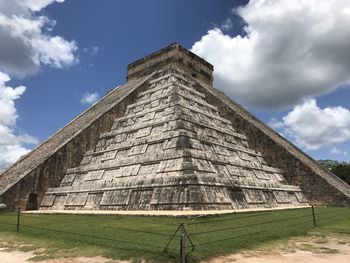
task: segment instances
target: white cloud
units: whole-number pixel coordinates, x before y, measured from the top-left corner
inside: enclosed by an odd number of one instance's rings
[[[49,34],[57,22],[37,13],[50,4],[56,2],[61,3],[65,0],[0,0],[0,171],[16,161],[21,156],[29,152],[28,146],[38,144],[38,139],[25,133],[17,132],[16,123],[18,116],[17,110],[15,106],[15,100],[19,99],[26,89],[23,85],[13,88],[6,85],[10,79],[9,75],[23,77],[37,72],[42,65],[46,65],[58,68],[69,66],[77,62],[74,52],[78,49],[75,41],[68,41],[60,36],[53,36]]]
[[[25,145],[30,144],[37,144],[39,140],[27,134],[23,134],[15,135],[15,127],[18,116],[14,101],[18,99],[25,92],[26,88],[23,86],[19,86],[15,88],[9,87],[5,85],[10,79],[8,75],[0,71],[0,170],[4,169],[9,165],[17,160],[21,156],[29,152]]]
[[[99,94],[96,92],[91,93],[87,92],[83,95],[83,96],[81,100],[81,103],[84,104],[93,104],[97,102],[99,98]]]
[[[268,125],[274,129],[279,129],[284,127],[284,123],[274,118],[272,118],[268,124]]]
[[[346,156],[348,155],[347,151],[345,151],[341,150],[336,147],[333,147],[330,149],[330,153],[334,155],[341,155]]]
[[[322,108],[318,107],[315,99],[310,99],[297,106],[285,116],[283,117],[281,123],[284,125],[279,125],[278,129],[283,128],[283,134],[293,138],[298,145],[309,150],[316,150],[323,146],[332,146],[331,153],[336,154],[341,152],[333,146],[336,144],[340,144],[350,140],[350,110],[342,107],[330,107]]]
[[[214,77],[215,85],[242,103],[256,107],[271,108],[292,106],[300,103],[303,99],[333,91],[340,85],[349,84],[350,74],[350,0],[251,0],[246,6],[236,9],[236,13],[246,24],[244,29],[245,35],[232,36],[225,34],[218,28],[211,29],[197,42],[192,46],[192,51],[206,59],[214,65]]]
[[[44,8],[50,4],[54,2],[58,2],[61,3],[65,1],[66,0],[20,0],[22,3],[24,5],[30,9],[30,10],[35,11],[39,11]]]
[[[230,18],[228,18],[228,20],[227,18],[221,26],[221,29],[225,31],[225,30],[229,30],[232,29],[233,25],[232,19]]]
[[[99,49],[99,47],[97,46],[93,46],[89,49],[90,48],[83,48],[83,52],[91,55],[96,55],[98,53]]]
[[[18,99],[25,91],[26,88],[24,86],[20,86],[16,88],[14,88],[8,87],[4,84],[10,80],[10,79],[8,75],[0,71],[0,110],[1,108],[0,115],[0,124],[6,126],[14,125],[18,116],[17,113],[14,103],[14,100]]]
[[[98,53],[99,49],[99,47],[97,46],[93,46],[91,50],[91,54],[94,55],[96,55]]]
[[[54,2],[63,2],[62,0],[58,1],[50,0],[14,0],[10,1],[6,0],[0,0],[0,70],[9,74],[22,77],[37,72],[42,64],[60,68],[71,65],[77,62],[77,58],[73,55],[77,48],[77,44],[73,41],[68,41],[59,36],[52,36],[48,34],[52,29],[56,22],[45,16],[39,16],[36,12]]]
[[[334,147],[329,151],[333,154],[336,155],[338,155],[342,153],[338,148]]]

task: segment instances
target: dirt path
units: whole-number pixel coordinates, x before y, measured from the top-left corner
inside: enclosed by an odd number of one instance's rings
[[[208,262],[213,263],[261,263],[297,263],[301,262],[312,263],[350,263],[350,250],[348,245],[347,248],[343,250],[340,250],[339,254],[315,254],[314,252],[306,251],[296,251],[293,253],[285,253],[277,250],[275,251],[268,251],[270,252],[254,256],[251,256],[243,254],[239,254],[221,257],[219,257]]]
[[[231,255],[218,257],[204,263],[282,263],[298,263],[302,262],[309,263],[350,263],[350,236],[313,236],[311,237],[300,237],[292,239],[283,244],[268,245],[268,247],[262,247],[255,251],[248,251]]]
[[[309,263],[350,263],[350,236],[315,236],[301,237],[288,240],[288,242],[272,244],[267,246],[263,246],[256,250],[252,250],[230,255],[218,257],[202,263],[289,263],[298,263],[302,262]],[[0,248],[0,263],[22,263],[33,262],[29,260],[35,256],[35,252],[24,252],[13,250],[9,250],[5,248]],[[39,261],[43,263],[128,263],[131,261],[121,261],[108,259],[101,257],[85,258],[87,257],[78,257],[76,258],[61,258]]]
[[[32,262],[34,262],[29,260],[35,256],[34,252],[9,251],[6,251],[6,249],[0,248],[0,262],[3,263],[25,263]],[[128,263],[131,261],[122,261],[112,260],[101,257],[86,258],[84,257],[79,257],[77,258],[62,258],[39,261],[42,263]]]
[[[245,258],[236,257],[228,258],[230,257],[224,258],[219,258],[216,260],[210,262],[225,263],[232,263],[230,262],[239,263],[282,263],[280,262],[287,263],[299,263],[303,262],[312,263],[348,263],[350,259],[346,258],[342,255],[329,255],[325,257],[318,255],[314,255],[307,252],[303,252],[299,253],[298,252],[293,254],[282,254],[284,255],[279,254],[275,255],[274,254],[257,257]]]

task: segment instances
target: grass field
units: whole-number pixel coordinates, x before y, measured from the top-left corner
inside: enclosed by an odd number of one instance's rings
[[[185,223],[189,237],[195,246],[193,251],[188,238],[186,241],[188,262],[195,262],[217,256],[236,252],[243,249],[250,249],[267,242],[286,239],[293,236],[307,235],[310,231],[314,231],[311,208],[233,214],[217,217],[212,217],[189,219],[157,217],[144,217],[93,215],[55,215],[21,214],[19,234],[16,230],[16,213],[0,213],[0,245],[23,250],[35,250],[42,247],[46,251],[40,250],[34,260],[40,260],[48,258],[83,256],[102,256],[115,259],[132,259],[136,262],[142,258],[152,262],[179,262],[179,233],[176,233],[166,253],[163,249],[174,234],[180,223]],[[316,208],[316,215],[317,231],[325,234],[330,233],[339,233],[350,235],[350,208]]]

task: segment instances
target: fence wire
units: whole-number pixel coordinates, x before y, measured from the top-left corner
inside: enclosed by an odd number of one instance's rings
[[[66,234],[79,236],[97,239],[115,242],[130,244],[142,246],[158,248],[164,248],[161,246],[157,246],[149,244],[134,242],[129,241],[125,240],[121,240],[104,237],[102,237],[94,235],[85,234],[67,231],[65,231],[54,229],[39,227],[32,226],[28,225],[23,225],[22,223],[21,227],[30,228],[35,229],[48,231]]]
[[[0,232],[2,226],[7,226],[14,231],[18,226],[17,230],[24,231],[31,229],[56,233],[60,233],[77,237],[85,242],[119,249],[123,248],[107,245],[106,243],[126,244],[128,250],[139,250],[157,254],[163,253],[166,244],[166,254],[169,250],[182,253],[181,249],[186,249],[209,246],[218,243],[251,238],[264,234],[266,236],[278,234],[281,231],[290,231],[291,227],[297,230],[304,230],[314,226],[322,226],[331,220],[350,218],[350,209],[340,208],[333,208],[329,211],[316,208],[314,213],[315,221],[313,221],[313,215],[307,207],[306,209],[298,209],[300,215],[294,216],[290,216],[295,209],[287,210],[281,210],[280,214],[276,211],[253,212],[248,214],[243,214],[210,219],[197,219],[202,221],[192,222],[178,224],[180,220],[172,222],[145,222],[144,225],[138,225],[134,228],[123,226],[126,222],[118,221],[126,217],[102,215],[97,215],[93,217],[89,215],[69,215],[74,219],[68,222],[63,219],[52,218],[51,215],[38,215],[20,214],[20,221],[17,214],[0,214]],[[84,231],[101,229],[101,233],[107,236],[95,235],[74,230],[79,228],[80,221],[78,218],[86,220],[89,224],[93,223],[92,228]],[[184,227],[185,234],[183,238],[187,239],[191,244],[183,247],[176,247],[180,226]],[[53,225],[67,224],[73,231],[53,228]],[[275,229],[268,228],[262,229],[262,226],[276,226]],[[241,234],[238,232],[234,235],[232,230],[245,231]],[[158,226],[168,227],[161,230],[157,232]],[[97,242],[97,240],[108,241],[102,244]],[[119,233],[119,238],[109,237],[112,235],[118,236]],[[33,225],[37,222],[43,226]],[[127,239],[134,239],[138,241],[131,241]],[[246,219],[251,222],[244,223]],[[276,219],[268,217],[271,215]],[[189,231],[191,228],[193,232]],[[120,238],[124,236],[125,239]]]
[[[303,215],[305,216],[301,216],[285,219],[287,218],[284,218],[277,220],[268,221],[259,223],[255,223],[246,225],[235,226],[226,228],[219,229],[215,229],[201,232],[191,233],[190,236],[200,235],[205,234],[216,232],[226,231],[228,230],[244,228],[249,227],[258,226],[273,223],[283,222],[286,221],[298,219],[308,217],[310,217],[310,215]]]

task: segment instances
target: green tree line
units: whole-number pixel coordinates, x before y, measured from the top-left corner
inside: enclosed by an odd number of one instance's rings
[[[319,160],[318,162],[324,167],[328,170],[330,171],[347,183],[350,184],[350,162],[340,162],[332,160]]]

